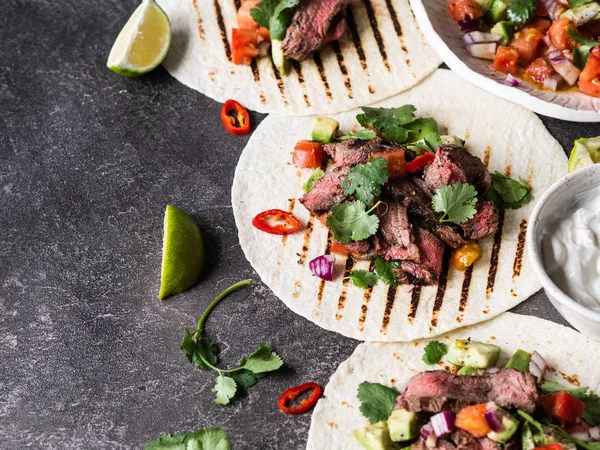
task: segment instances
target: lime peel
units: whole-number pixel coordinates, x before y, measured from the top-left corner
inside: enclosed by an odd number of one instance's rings
[[[600,162],[600,137],[594,138],[581,138],[575,141],[573,149],[569,157],[568,164],[568,173],[571,173],[576,170],[582,168],[587,167]]]

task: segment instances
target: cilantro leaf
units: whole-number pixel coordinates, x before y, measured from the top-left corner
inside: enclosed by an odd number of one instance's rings
[[[381,194],[381,187],[388,181],[389,173],[388,168],[388,163],[383,157],[376,157],[371,161],[364,164],[358,164],[349,171],[342,183],[343,192],[347,195],[353,195],[359,200],[367,204],[371,203],[375,197]]]
[[[595,0],[568,0],[569,5],[573,8],[574,8],[585,5],[594,1]]]
[[[215,403],[221,405],[225,405],[229,404],[230,400],[234,397],[237,390],[237,385],[233,378],[221,374],[215,378],[215,386],[211,391],[216,393]]]
[[[255,374],[259,374],[276,370],[280,368],[283,364],[283,360],[274,352],[273,352],[269,346],[261,342],[257,350],[247,358],[242,367],[245,369],[249,370]]]
[[[291,22],[292,14],[291,8],[293,8],[299,4],[301,0],[283,0],[279,2],[276,0],[261,0],[255,7],[250,10],[250,15],[260,26],[268,29],[272,38],[280,41],[284,39],[287,28]]]
[[[325,173],[321,168],[317,168],[303,185],[302,188],[304,193],[311,191],[314,186],[315,183],[321,178],[325,175]]]
[[[508,20],[513,23],[518,25],[522,24],[526,22],[535,14],[536,8],[536,0],[516,0],[508,6],[507,13]]]
[[[443,213],[440,222],[451,222],[456,224],[465,223],[476,214],[477,192],[473,186],[465,183],[458,182],[452,185],[445,185],[438,188],[435,193],[432,200],[434,210],[439,213]]]
[[[257,383],[258,378],[252,371],[245,369],[240,369],[230,373],[230,377],[234,380],[237,385],[244,388],[249,388],[253,386]]]
[[[388,261],[382,258],[378,257],[375,261],[374,268],[374,272],[377,277],[382,281],[387,284],[391,286],[398,286],[400,283],[397,277],[396,273],[394,269],[401,269],[401,261]]]
[[[600,42],[590,39],[584,36],[575,30],[573,29],[568,29],[567,31],[570,37],[577,43],[591,47],[599,46]]]
[[[405,143],[408,139],[409,135],[409,131],[400,124],[394,124],[389,126],[388,126],[382,131],[383,135],[387,140],[398,143]]]
[[[396,388],[392,388],[376,383],[364,382],[359,385],[357,396],[361,403],[360,410],[364,417],[369,420],[371,424],[388,419],[391,414],[394,404],[399,392]]]
[[[408,143],[415,144],[422,143],[423,146],[433,151],[436,151],[441,141],[437,122],[432,118],[418,118],[405,125],[405,128],[409,130],[409,138]]]
[[[381,202],[377,202],[371,209],[367,211],[365,203],[358,200],[344,203],[333,206],[331,210],[332,214],[327,219],[327,225],[333,233],[334,239],[343,244],[347,244],[355,241],[359,241],[367,238],[374,234],[377,230],[379,225],[379,218],[375,215],[369,214],[376,209]]]
[[[219,428],[205,428],[194,432],[186,432],[175,435],[164,434],[158,438],[153,439],[144,446],[144,450],[230,450],[231,446],[230,442],[227,438],[226,434]]]
[[[581,70],[585,67],[590,54],[592,48],[600,45],[600,42],[587,38],[573,29],[567,29],[568,33],[572,40],[582,45],[573,49],[573,64]]]
[[[413,105],[405,105],[397,108],[387,108],[361,107],[363,113],[356,116],[358,122],[365,127],[369,126],[381,132],[385,138],[391,141],[399,143],[405,143],[409,135],[409,131],[402,126],[413,120],[416,109]]]
[[[444,355],[446,355],[448,350],[446,344],[442,343],[438,341],[432,341],[427,344],[424,350],[424,354],[422,359],[426,364],[431,365],[438,363]]]
[[[217,363],[219,350],[215,343],[209,337],[203,337],[196,342],[196,334],[190,332],[187,326],[184,329],[184,337],[179,348],[185,351],[188,361],[203,370],[210,370],[209,366],[207,366],[200,356],[213,365]]]
[[[377,282],[377,277],[374,273],[360,269],[356,269],[358,270],[353,270],[348,278],[351,280],[356,287],[361,288],[373,287]]]
[[[337,139],[341,141],[351,139],[361,139],[363,140],[378,139],[379,137],[375,131],[364,128],[355,133],[354,133],[349,129],[346,134]]]
[[[517,181],[499,172],[491,173],[492,182],[490,189],[486,194],[486,199],[494,201],[499,210],[508,209],[518,209],[528,202],[531,197],[531,186],[521,178]]]
[[[573,389],[568,389],[557,383],[552,381],[545,381],[541,387],[543,393],[549,393],[563,391],[568,393],[583,401],[585,405],[583,416],[583,419],[591,425],[594,426],[600,425],[600,398],[595,393],[589,392],[589,387],[580,387]]]

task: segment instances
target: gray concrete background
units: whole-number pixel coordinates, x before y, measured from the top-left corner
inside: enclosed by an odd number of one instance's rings
[[[174,81],[162,68],[140,79],[127,79],[109,72],[104,66],[110,45],[137,2],[109,0],[3,0],[0,19],[0,449],[140,449],[145,442],[163,432],[180,432],[207,426],[223,427],[236,449],[301,449],[305,444],[311,415],[285,416],[275,405],[282,390],[308,380],[324,385],[339,363],[350,355],[358,342],[327,332],[289,311],[259,280],[240,250],[231,208],[230,191],[235,165],[248,137],[233,137],[224,131],[219,118],[220,105]],[[206,306],[223,288],[243,278],[253,278],[254,284],[232,295],[212,313],[206,332],[221,344],[223,366],[234,363],[254,350],[260,341],[269,342],[285,361],[284,369],[264,379],[229,407],[213,404],[213,375],[193,369],[178,348],[184,325],[194,326]],[[167,202],[183,208],[199,222],[208,247],[208,266],[202,282],[189,292],[160,303],[157,299],[160,275],[163,212]],[[586,125],[543,119],[551,133],[569,150],[575,137],[600,135],[600,125]],[[562,322],[543,294],[539,293],[514,311]],[[255,126],[263,117],[252,114]]]

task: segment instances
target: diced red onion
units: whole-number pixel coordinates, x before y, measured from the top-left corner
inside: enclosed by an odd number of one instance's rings
[[[258,46],[259,53],[258,55],[259,57],[266,56],[269,52],[271,42],[267,40],[264,40],[260,42],[259,41]]]
[[[554,54],[554,53],[548,55],[550,63],[556,72],[558,72],[569,85],[573,86],[576,82],[581,72],[578,68],[571,63],[561,52],[559,56]]]
[[[558,51],[554,45],[549,45],[547,49],[544,50],[545,55],[549,57],[550,54],[554,52]]]
[[[595,426],[597,427],[590,428],[588,431],[589,434],[593,442],[594,441],[600,441],[600,426]]]
[[[586,431],[583,431],[571,433],[571,436],[574,438],[584,442],[596,442],[600,441],[600,427],[596,426]]]
[[[506,83],[512,86],[519,86],[519,81],[511,74],[507,74],[506,81]]]
[[[487,423],[493,431],[497,433],[503,431],[504,427],[502,423],[502,418],[497,406],[494,402],[489,402],[486,406],[484,413],[484,417]]]
[[[443,437],[451,433],[454,429],[454,414],[449,411],[445,411],[434,415],[431,417],[430,422],[434,432],[437,437]]]
[[[559,85],[562,80],[561,76],[555,73],[549,76],[544,80],[543,85],[544,88],[547,89],[554,91],[557,91]]]
[[[479,20],[473,20],[469,15],[465,15],[463,20],[459,20],[458,23],[459,27],[462,32],[471,31],[479,29]]]
[[[312,273],[316,276],[326,281],[333,281],[333,276],[335,257],[331,255],[322,255],[314,259],[309,262],[309,267]]]
[[[487,33],[479,31],[472,31],[467,33],[462,36],[462,40],[465,45],[471,44],[488,43],[494,42],[495,43],[499,42],[502,38],[502,36],[497,34],[491,33]]]
[[[541,43],[544,47],[548,47],[552,46],[552,42],[549,35],[545,35],[541,42]]]
[[[497,45],[496,43],[479,43],[477,44],[470,44],[466,45],[467,50],[471,56],[478,58],[485,59],[493,60],[495,56]]]
[[[541,0],[541,2],[547,11],[549,16],[553,20],[557,20],[562,13],[565,9],[555,0]]]
[[[421,436],[423,439],[427,439],[433,432],[433,428],[430,423],[428,423],[422,427],[421,430]]]
[[[542,381],[546,367],[546,362],[542,356],[536,351],[534,351],[531,358],[529,367],[529,371],[537,378],[538,382]],[[544,87],[546,83],[546,79],[544,85]]]

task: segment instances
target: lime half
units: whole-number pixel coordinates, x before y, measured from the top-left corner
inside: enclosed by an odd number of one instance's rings
[[[171,40],[171,26],[167,16],[154,0],[143,0],[127,22],[119,34],[110,52],[107,63],[109,69],[119,74],[127,76],[139,76],[151,71],[161,63],[167,54]]]
[[[164,232],[161,283],[159,299],[163,299],[171,295],[186,291],[197,283],[204,267],[205,257],[204,242],[198,226],[193,219],[182,210],[167,204],[164,220]]]
[[[600,162],[600,137],[594,138],[583,138],[576,140],[568,162],[568,174],[578,169],[593,165]]]

